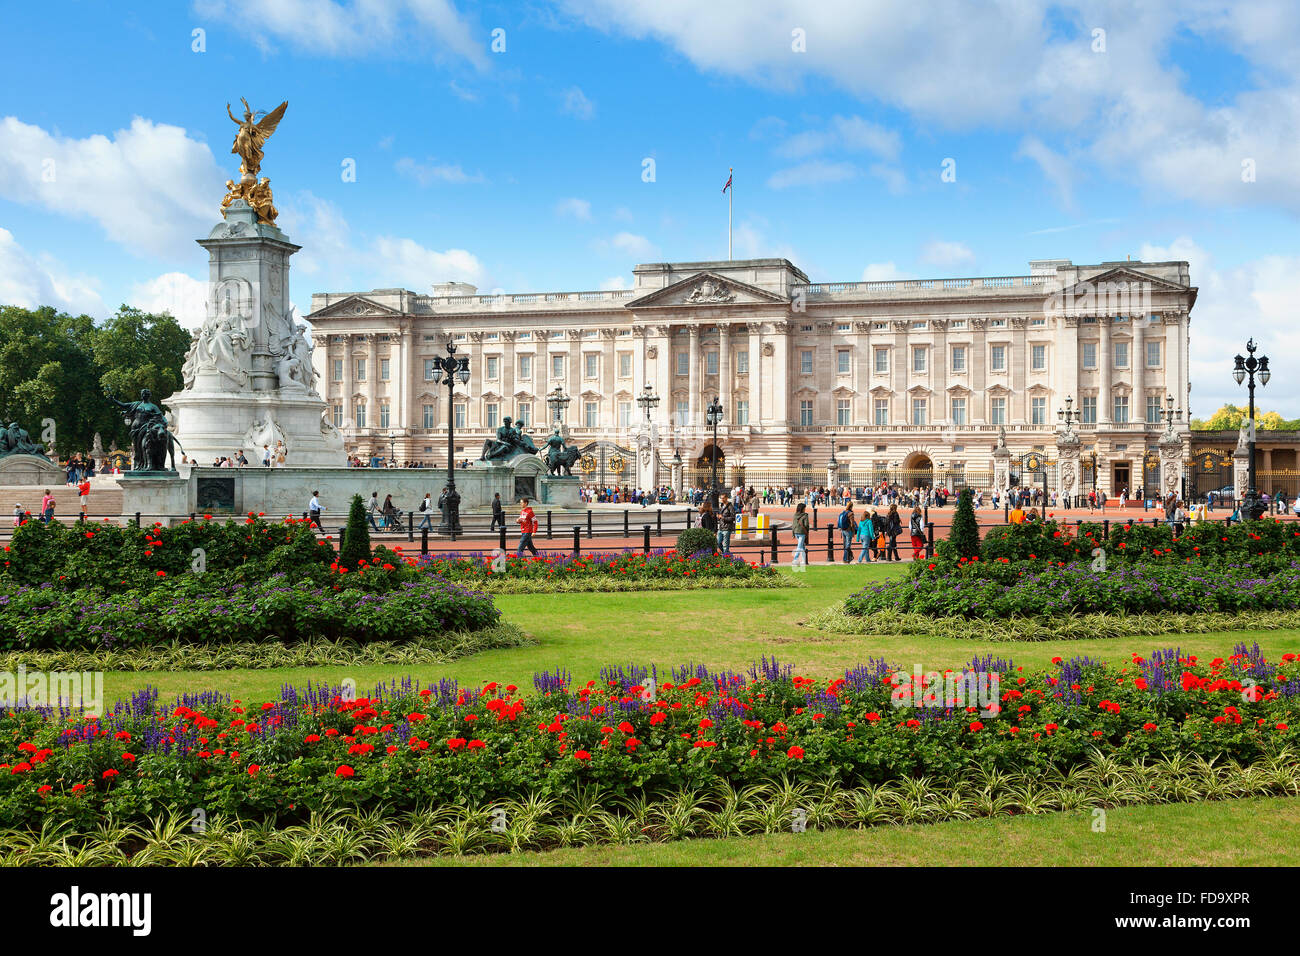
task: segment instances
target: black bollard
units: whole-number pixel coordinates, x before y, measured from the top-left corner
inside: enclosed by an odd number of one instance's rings
[[[576,560],[580,553],[580,540],[581,526],[576,524],[573,528],[573,556]]]
[[[552,540],[553,536],[552,529],[552,514],[549,509],[546,514],[546,536],[548,540]]]
[[[426,556],[429,552],[428,542],[429,534],[429,528],[425,527],[421,529],[421,554]]]
[[[827,545],[828,561],[833,564],[835,560],[834,551],[835,547],[834,536],[834,530],[831,526],[827,526]]]
[[[650,525],[643,525],[643,549],[646,554],[649,554],[651,547],[651,543]]]
[[[507,550],[507,534],[506,529],[504,526],[499,529],[499,546],[502,551]]]
[[[778,541],[776,528],[774,526],[771,530],[771,560],[773,564],[777,564],[779,560]]]

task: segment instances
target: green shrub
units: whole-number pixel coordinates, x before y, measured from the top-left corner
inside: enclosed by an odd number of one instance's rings
[[[676,544],[676,550],[679,554],[688,556],[706,550],[712,552],[716,549],[717,540],[715,534],[707,529],[698,527],[684,529],[678,536]]]
[[[358,568],[363,561],[369,562],[372,555],[365,508],[362,497],[358,494],[353,497],[349,512],[348,520],[340,546],[338,565],[352,569]]]
[[[980,553],[980,537],[978,524],[973,507],[973,494],[971,488],[966,488],[961,491],[949,538],[958,557],[978,557]]]

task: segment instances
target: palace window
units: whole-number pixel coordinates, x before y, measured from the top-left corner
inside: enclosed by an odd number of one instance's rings
[[[851,369],[851,352],[847,349],[839,349],[837,352],[837,374],[845,375],[850,373]]]
[[[689,424],[689,402],[685,401],[678,401],[675,407],[676,423],[681,426],[685,426]]]
[[[425,430],[434,428],[436,423],[434,405],[425,403],[422,407],[422,426]]]
[[[953,330],[964,330],[967,326],[967,321],[964,319],[958,319],[950,321],[949,328]]]
[[[1117,424],[1125,424],[1129,422],[1129,401],[1128,396],[1114,396],[1113,407],[1113,421]]]
[[[360,429],[366,427],[366,407],[364,402],[358,402],[355,406],[354,414],[356,427]]]
[[[1040,344],[1032,346],[1031,353],[1032,371],[1045,371],[1047,367],[1046,352],[1046,346]]]
[[[878,374],[884,374],[888,373],[889,367],[889,350],[886,348],[878,348],[874,350],[874,371]]]
[[[360,359],[356,361],[356,381],[366,381],[366,359]]]
[[[1031,399],[1031,424],[1038,425],[1045,425],[1047,416],[1046,407],[1046,397],[1035,397]]]
[[[927,325],[926,321],[922,320],[916,320],[911,323],[911,329],[917,331],[923,331],[926,329]]]
[[[686,378],[689,374],[689,353],[685,352],[678,352],[676,355],[676,375]]]
[[[912,403],[912,424],[916,426],[927,425],[927,415],[928,403],[926,398],[913,398]]]
[[[632,423],[632,402],[628,401],[620,401],[618,404],[618,426],[624,428],[629,427]]]
[[[912,352],[913,373],[922,373],[926,372],[927,354],[927,349],[924,347],[913,347]]]
[[[552,379],[563,379],[565,367],[565,356],[556,354],[551,356]]]
[[[380,379],[387,382],[390,378],[390,360],[386,358],[379,359],[380,371]]]
[[[805,375],[812,374],[813,370],[813,351],[804,349],[800,351],[800,373]]]
[[[748,374],[749,370],[749,353],[747,349],[741,349],[736,352],[735,361],[735,367],[737,374]]]
[[[343,420],[344,410],[342,404],[336,404],[332,406],[332,420],[335,428],[343,428]]]
[[[1085,369],[1097,369],[1097,344],[1092,342],[1086,342],[1082,344],[1082,367]]]
[[[494,381],[499,378],[499,371],[500,361],[498,356],[488,356],[485,360],[485,376],[487,380]]]
[[[705,353],[705,371],[707,375],[719,375],[719,352],[711,350]]]
[[[429,381],[433,380],[433,373],[436,359],[425,358],[423,362],[424,374],[424,380]]]
[[[990,424],[997,425],[1005,425],[1007,422],[1007,399],[1004,397],[995,397],[990,399]]]
[[[735,421],[737,425],[749,425],[749,402],[746,400],[736,400]]]
[[[596,353],[589,353],[584,356],[584,377],[588,379],[595,379],[598,375],[598,365],[599,355]]]
[[[1128,342],[1116,342],[1114,345],[1114,367],[1119,368],[1127,368],[1129,364],[1128,347]]]
[[[462,429],[466,428],[467,422],[467,406],[463,403],[456,403],[454,407],[454,420],[456,429]]]
[[[525,380],[530,380],[532,377],[532,355],[521,355],[518,357],[519,365],[519,378]]]
[[[1000,345],[991,346],[991,358],[990,367],[992,371],[1006,371],[1006,346]]]
[[[333,360],[332,366],[333,368],[333,380],[340,383],[343,379],[343,360]]]
[[[630,352],[620,352],[618,355],[618,361],[619,377],[626,379],[632,377],[633,361],[633,354]]]
[[[850,332],[850,324],[846,323],[838,323],[836,329],[837,327],[837,332],[844,333]]]
[[[595,428],[598,424],[598,403],[594,401],[588,401],[584,403],[584,424],[586,428]]]
[[[963,397],[955,397],[951,399],[951,421],[953,425],[959,426],[963,426],[967,424],[966,413],[966,399]]]
[[[1097,420],[1097,400],[1096,396],[1085,396],[1081,398],[1080,414],[1080,421],[1084,424],[1096,424]]]
[[[810,400],[800,400],[800,425],[805,426],[811,426],[813,423],[813,402]]]
[[[391,419],[391,406],[387,403],[380,403],[380,413],[379,428],[386,429],[390,427]]]
[[[851,411],[851,401],[848,399],[837,399],[836,404],[836,424],[839,426],[847,426],[852,424]]]
[[[1161,401],[1158,395],[1151,395],[1147,397],[1146,408],[1146,423],[1151,424],[1159,424],[1162,420],[1162,412]]]
[[[516,421],[522,427],[531,426],[531,402],[521,401],[517,405]]]
[[[1161,366],[1161,343],[1158,341],[1148,341],[1146,344],[1146,365],[1153,368]]]
[[[954,346],[952,350],[952,359],[951,368],[953,372],[964,372],[966,369],[966,346]]]
[[[493,429],[497,428],[499,424],[499,403],[492,402],[485,405],[485,427]]]
[[[873,411],[874,416],[873,420],[875,425],[881,427],[889,425],[888,417],[889,413],[889,403],[888,399],[875,399]]]

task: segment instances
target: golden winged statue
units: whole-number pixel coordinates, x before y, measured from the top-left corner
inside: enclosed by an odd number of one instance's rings
[[[251,177],[255,180],[264,155],[262,147],[274,132],[287,109],[287,100],[270,112],[264,114],[255,114],[247,100],[241,97],[241,101],[245,107],[243,119],[238,119],[234,116],[228,102],[227,111],[231,119],[239,128],[234,140],[231,152],[240,156],[242,160],[242,171],[245,177]]]

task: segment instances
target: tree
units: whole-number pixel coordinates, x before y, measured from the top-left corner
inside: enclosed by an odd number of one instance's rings
[[[152,315],[124,305],[100,327],[89,315],[71,316],[46,306],[32,310],[7,305],[0,308],[0,415],[25,427],[37,441],[48,442],[50,433],[45,420],[53,421],[53,439],[61,456],[91,449],[94,433],[100,433],[106,445],[115,439],[124,448],[130,437],[121,416],[103,397],[106,386],[125,399],[136,399],[141,388],[150,388],[159,402],[181,387],[181,369],[190,338],[170,314]]]
[[[978,558],[980,551],[980,536],[978,524],[973,507],[973,491],[968,487],[961,491],[949,538],[959,557]]]
[[[1208,419],[1191,419],[1190,426],[1192,430],[1239,430],[1248,413],[1248,407],[1228,404],[1223,406]],[[1256,409],[1256,426],[1258,430],[1282,430],[1295,428],[1297,423],[1283,419],[1279,413],[1273,411],[1263,412]]]
[[[353,570],[360,566],[361,561],[370,561],[372,554],[367,522],[365,505],[359,493],[353,497],[346,526],[340,546],[338,562],[340,566]]]

